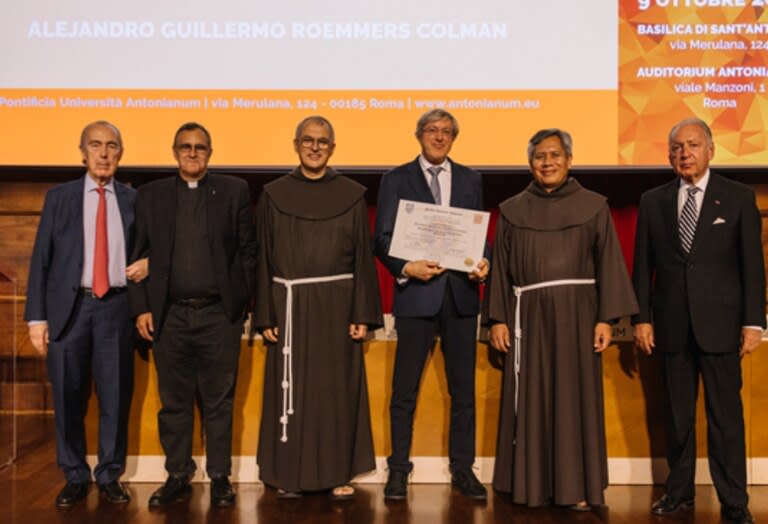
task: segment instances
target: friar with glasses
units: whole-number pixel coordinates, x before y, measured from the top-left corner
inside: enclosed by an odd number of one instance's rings
[[[528,143],[528,160],[533,179],[525,190],[501,203],[494,243],[489,293],[490,341],[495,348],[506,353],[493,484],[496,490],[510,494],[513,502],[533,507],[554,504],[582,512],[604,503],[604,490],[608,485],[606,440],[604,426],[601,354],[611,342],[612,321],[637,312],[637,306],[606,198],[583,187],[569,175],[574,153],[571,135],[560,129],[544,129],[534,134]]]
[[[196,469],[192,454],[195,399],[199,394],[207,460],[206,471],[211,480],[210,497],[213,506],[231,506],[236,498],[228,477],[231,473],[232,413],[244,316],[252,297],[256,246],[249,186],[243,179],[208,173],[208,164],[213,151],[210,133],[200,124],[190,121],[176,131],[173,143],[173,154],[178,164],[178,175],[146,184],[139,189],[136,205],[136,241],[133,257],[148,256],[151,276],[139,284],[130,286],[131,303],[139,335],[152,342],[162,408],[158,414],[160,439],[166,458],[167,482],[149,498],[150,507],[164,506],[191,495],[190,480]]]
[[[421,154],[414,160],[394,169],[383,176],[380,184],[375,233],[375,253],[395,278],[393,311],[398,336],[390,407],[392,452],[388,459],[389,477],[384,492],[386,499],[403,499],[407,497],[408,476],[413,468],[410,458],[414,414],[421,376],[428,355],[435,343],[435,335],[439,333],[451,401],[451,416],[449,440],[449,466],[453,484],[463,495],[476,499],[486,499],[487,491],[474,474],[475,444],[475,373],[477,318],[480,308],[478,285],[487,277],[489,267],[485,257],[469,273],[447,270],[434,260],[405,260],[389,256],[389,252],[399,201],[404,199],[446,206],[480,210],[484,209],[481,177],[479,173],[450,159],[448,155],[459,132],[458,121],[447,111],[436,109],[423,114],[418,120],[415,133],[421,147]]]
[[[355,493],[350,481],[359,474],[375,469],[362,341],[369,330],[382,324],[378,286],[370,239],[365,187],[339,174],[327,166],[336,146],[332,123],[320,116],[309,116],[298,124],[293,142],[300,164],[294,171],[266,185],[257,206],[259,250],[254,326],[261,330],[267,348],[262,415],[257,458],[260,478],[265,484],[276,489],[279,498],[296,498],[307,492],[326,491],[332,499],[350,499]]]

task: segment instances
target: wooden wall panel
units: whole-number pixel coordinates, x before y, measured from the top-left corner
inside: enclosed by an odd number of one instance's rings
[[[2,182],[0,186],[0,272],[10,274],[15,281],[16,295],[13,297],[13,286],[6,282],[0,285],[0,358],[12,354],[10,341],[13,328],[16,329],[17,350],[21,356],[36,357],[37,355],[27,336],[27,328],[23,318],[29,263],[46,191],[55,184],[48,183],[20,182]],[[14,317],[12,305],[15,301],[16,313]],[[46,376],[42,375],[39,380],[44,381]]]
[[[45,195],[48,190],[56,184],[48,183],[26,182],[0,182],[0,213],[5,214],[39,214],[42,209]]]
[[[607,446],[609,457],[664,457],[664,400],[660,366],[656,358],[637,354],[628,342],[608,347],[603,357]],[[416,410],[412,456],[448,456],[449,399],[445,379],[442,355],[438,348],[427,363]],[[259,340],[251,348],[243,341],[234,410],[233,455],[255,455],[261,414],[265,350]],[[365,345],[365,356],[374,444],[377,456],[387,456],[391,449],[388,402],[390,398],[395,345],[394,341],[374,341]],[[149,361],[136,357],[135,389],[129,425],[129,454],[162,455],[157,432],[157,413],[160,407],[155,371],[150,352]],[[768,457],[768,420],[764,415],[768,409],[768,382],[763,379],[768,371],[768,342],[764,342],[755,354],[743,361],[744,386],[743,391],[748,455],[752,457]],[[489,358],[486,346],[478,343],[476,384],[477,400],[477,456],[495,456],[501,377],[501,372]],[[706,458],[706,425],[703,392],[699,395],[697,434],[697,455]],[[90,450],[95,448],[98,422],[97,404],[94,400],[89,407],[87,422]],[[199,420],[196,420],[194,454],[203,454]]]

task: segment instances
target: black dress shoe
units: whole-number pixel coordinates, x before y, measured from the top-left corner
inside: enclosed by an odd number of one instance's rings
[[[452,478],[451,483],[454,487],[458,488],[462,495],[471,498],[481,500],[487,499],[487,488],[481,484],[471,469],[459,469],[452,472]]]
[[[155,491],[150,497],[149,502],[149,507],[162,507],[177,501],[182,500],[191,496],[191,486],[188,477],[169,476],[164,485]]]
[[[236,495],[229,480],[226,476],[211,477],[210,493],[211,505],[218,507],[228,507],[233,505],[235,501]]]
[[[131,497],[129,493],[119,481],[114,480],[108,483],[99,485],[99,491],[109,502],[117,504],[129,502]]]
[[[662,497],[653,503],[651,509],[651,513],[658,515],[670,515],[680,510],[684,510],[692,508],[694,504],[693,498],[681,500],[678,500],[669,496],[668,494],[664,494]]]
[[[70,507],[86,497],[88,492],[88,482],[77,483],[73,482],[67,482],[66,484],[59,493],[56,498],[56,506],[58,507],[65,508]]]
[[[733,506],[721,505],[721,515],[728,523],[735,524],[754,524],[754,521],[750,512],[746,506]]]
[[[408,474],[410,473],[402,471],[391,471],[389,473],[388,479],[384,489],[384,495],[385,499],[396,500],[401,500],[407,498]]]

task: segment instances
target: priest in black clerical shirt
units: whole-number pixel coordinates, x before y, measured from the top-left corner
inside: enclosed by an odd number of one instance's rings
[[[190,480],[196,468],[192,455],[194,404],[197,393],[200,398],[207,459],[206,471],[211,480],[211,503],[219,507],[234,504],[235,494],[228,478],[231,473],[232,412],[244,314],[252,295],[256,245],[249,188],[243,180],[229,176],[209,174],[207,167],[212,151],[210,134],[202,125],[193,122],[182,125],[175,134],[173,149],[179,168],[178,176],[155,181],[140,188],[136,206],[136,240],[133,258],[149,257],[150,278],[129,288],[132,309],[140,336],[152,341],[162,407],[158,415],[160,439],[166,458],[167,482],[150,497],[149,506],[163,506],[191,495]]]

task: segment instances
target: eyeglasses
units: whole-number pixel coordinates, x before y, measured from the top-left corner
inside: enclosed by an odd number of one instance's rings
[[[454,135],[453,128],[450,127],[446,128],[441,128],[433,126],[428,126],[423,129],[422,133],[429,135],[440,135],[448,137],[453,138]]]
[[[302,148],[311,149],[316,148],[320,150],[326,150],[330,148],[332,144],[327,138],[321,138],[315,139],[311,137],[307,136],[303,136],[298,140]]]
[[[175,149],[181,153],[187,155],[191,154],[194,149],[195,154],[202,155],[207,155],[210,151],[210,147],[205,144],[197,144],[183,143],[175,146]]]

